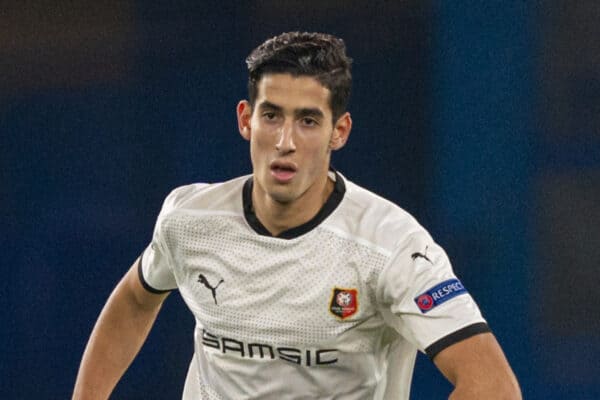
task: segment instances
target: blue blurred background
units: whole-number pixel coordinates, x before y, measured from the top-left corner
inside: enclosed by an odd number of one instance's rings
[[[2,285],[0,295],[0,399],[64,399],[70,396],[81,356],[94,323],[112,288],[147,244],[163,198],[175,186],[196,181],[215,182],[250,172],[247,143],[238,136],[234,112],[237,101],[246,97],[245,56],[267,37],[289,30],[327,31],[343,37],[354,60],[354,89],[350,107],[355,124],[348,146],[334,155],[334,165],[350,179],[394,201],[415,215],[449,253],[456,271],[480,305],[515,370],[527,399],[600,399],[600,311],[600,65],[600,4],[595,1],[505,2],[355,1],[259,1],[233,2],[124,0],[111,2],[2,2],[0,13],[0,233]],[[176,293],[168,299],[144,348],[114,392],[114,399],[179,399],[192,348],[193,319]],[[413,399],[443,399],[451,387],[424,356],[420,356],[415,369]]]

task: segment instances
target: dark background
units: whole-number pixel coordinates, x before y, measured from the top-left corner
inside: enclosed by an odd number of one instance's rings
[[[234,112],[237,101],[246,96],[245,55],[265,39],[288,30],[328,31],[344,38],[354,62],[354,89],[350,107],[355,124],[348,146],[334,155],[334,165],[350,179],[398,203],[418,218],[450,255],[456,271],[477,300],[517,374],[526,399],[600,399],[600,312],[600,40],[600,3],[593,1],[505,2],[427,1],[264,1],[230,2],[129,0],[116,2],[24,1],[0,2],[0,263],[2,276],[0,298],[0,399],[64,399],[70,396],[82,353],[94,323],[112,288],[150,240],[154,222],[165,195],[176,186],[196,181],[215,182],[250,172],[248,145],[238,136]],[[168,299],[144,348],[114,392],[114,399],[179,399],[192,349],[193,319],[176,293]],[[412,393],[414,399],[446,399],[451,387],[424,356],[418,356]]]

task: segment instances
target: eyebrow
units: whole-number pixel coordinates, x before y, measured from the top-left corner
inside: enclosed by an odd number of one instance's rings
[[[300,118],[309,116],[314,118],[323,119],[324,115],[322,111],[318,108],[300,108],[294,110],[294,114],[296,118]],[[279,112],[283,112],[283,107],[279,106],[268,101],[264,101],[259,104],[258,108],[261,110],[271,110]]]

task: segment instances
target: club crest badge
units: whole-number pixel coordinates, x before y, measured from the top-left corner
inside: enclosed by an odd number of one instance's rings
[[[357,289],[336,288],[332,289],[332,294],[329,311],[333,314],[343,320],[355,314],[358,310],[358,293]]]

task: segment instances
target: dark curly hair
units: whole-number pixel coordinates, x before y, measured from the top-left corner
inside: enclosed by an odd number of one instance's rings
[[[329,100],[334,124],[345,111],[349,100],[351,89],[351,67],[352,59],[347,56],[344,41],[332,35],[320,33],[296,32],[287,32],[269,39],[252,51],[246,60],[249,72],[248,89],[249,101],[253,108],[258,92],[258,84],[263,75],[271,73],[288,73],[294,76],[312,76],[331,92]]]

